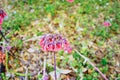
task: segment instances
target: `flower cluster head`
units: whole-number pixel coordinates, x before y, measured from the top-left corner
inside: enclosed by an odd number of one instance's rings
[[[71,48],[69,43],[64,37],[59,34],[45,34],[45,36],[44,34],[40,40],[40,44],[42,51],[51,51],[56,52],[62,50],[63,50],[69,53],[72,51],[72,48]]]
[[[73,0],[67,0],[67,2],[71,3],[75,1]]]
[[[108,21],[106,21],[102,24],[106,27],[112,26],[110,25],[112,24]]]
[[[0,52],[0,64],[3,63],[5,63],[5,55],[2,51],[1,49]],[[0,46],[0,48],[1,48],[1,47]]]
[[[1,26],[5,17],[6,16],[7,16],[6,12],[2,9],[0,9],[0,24]]]

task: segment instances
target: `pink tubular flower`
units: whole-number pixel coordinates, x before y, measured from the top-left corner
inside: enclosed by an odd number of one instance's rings
[[[5,56],[7,56],[3,53],[2,52],[1,50],[0,52],[0,64],[5,62]]]
[[[10,50],[12,47],[13,46],[7,46],[6,48],[9,52]]]
[[[62,50],[69,52],[73,51],[72,50],[72,48],[70,46],[69,42],[64,38],[60,35],[58,34],[48,34],[46,35],[42,35],[44,36],[40,39],[40,43],[39,43],[41,47],[41,50],[44,51],[51,51],[56,52]]]
[[[3,21],[3,19],[0,15],[0,25],[2,25]]]
[[[48,75],[44,75],[43,78],[43,80],[49,80],[49,76]]]
[[[67,0],[67,2],[71,3],[75,1],[73,0]]]
[[[59,51],[62,50],[62,43],[60,42],[56,42],[55,47],[55,51]]]
[[[66,53],[71,53],[72,52],[72,48],[70,47],[68,47],[64,49]]]
[[[7,16],[6,12],[4,10],[0,9],[0,25],[2,25],[3,21],[5,16]]]
[[[0,27],[0,30],[2,30],[2,27]]]
[[[48,45],[47,43],[46,50],[50,51],[54,51],[55,45],[53,43],[49,43]]]
[[[111,23],[107,21],[106,21],[102,24],[106,27],[107,27],[111,26]]]

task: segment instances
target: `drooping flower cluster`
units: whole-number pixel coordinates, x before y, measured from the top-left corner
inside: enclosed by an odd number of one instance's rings
[[[5,63],[5,54],[1,52],[3,51],[0,51],[0,52],[0,64],[3,63]]]
[[[73,0],[67,0],[67,2],[71,3],[75,1]]]
[[[42,50],[45,51],[51,51],[56,52],[62,50],[63,50],[69,53],[73,50],[72,49],[70,46],[69,42],[64,38],[60,35],[58,34],[47,34],[43,35],[43,36],[40,40],[40,45]]]
[[[0,30],[2,30],[2,27],[1,26],[5,17],[6,16],[7,16],[6,12],[4,10],[0,9]]]
[[[107,21],[106,21],[102,24],[106,27],[107,27],[111,26],[111,23]]]
[[[7,16],[6,12],[4,10],[0,9],[0,26],[2,24],[5,17],[6,16]]]

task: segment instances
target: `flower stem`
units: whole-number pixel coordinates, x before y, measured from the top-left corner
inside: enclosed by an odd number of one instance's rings
[[[44,56],[44,63],[43,74],[43,80],[46,74],[46,56]]]
[[[89,59],[89,58],[86,57],[79,52],[77,52],[79,51],[75,49],[76,52],[83,58],[91,65],[92,65],[95,70],[98,71],[101,76],[104,80],[108,80],[106,76],[93,64]]]
[[[25,67],[26,71],[25,76],[25,80],[28,80],[28,69],[29,68]]]
[[[8,64],[8,52],[6,50],[6,56],[5,60],[6,58],[5,64],[7,72],[9,71]]]
[[[56,69],[56,56],[54,51],[54,72],[55,80],[57,80]]]

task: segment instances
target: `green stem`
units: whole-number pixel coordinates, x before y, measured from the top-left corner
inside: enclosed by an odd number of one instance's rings
[[[8,64],[8,52],[6,50],[6,60],[5,64],[6,66],[5,65],[7,72],[9,71]]]
[[[27,75],[25,74],[15,72],[14,73],[15,75],[20,76],[25,76]],[[27,74],[29,77],[30,75],[31,74]]]

